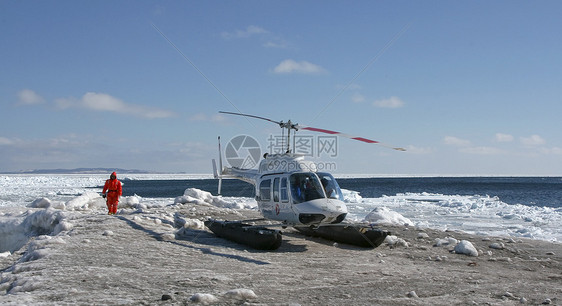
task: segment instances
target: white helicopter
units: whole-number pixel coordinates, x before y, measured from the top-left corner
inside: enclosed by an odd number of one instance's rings
[[[344,221],[348,211],[341,190],[336,180],[330,173],[317,171],[317,166],[314,162],[305,160],[303,155],[294,153],[290,147],[291,131],[306,130],[331,134],[345,137],[369,143],[374,143],[389,147],[377,141],[372,140],[361,137],[356,137],[334,131],[309,127],[290,122],[276,121],[267,118],[246,114],[220,111],[220,113],[254,118],[268,121],[279,125],[283,130],[287,129],[287,151],[283,154],[265,154],[257,169],[244,169],[236,167],[223,167],[219,136],[219,166],[217,170],[216,160],[212,159],[213,165],[214,177],[219,179],[219,193],[220,195],[223,178],[232,178],[239,179],[254,185],[259,210],[263,217],[270,220],[279,221],[282,227],[292,226],[308,235],[316,235],[341,242],[374,247],[378,246],[386,236],[382,231],[363,226],[334,226]],[[214,220],[210,220],[205,224],[217,235],[234,241],[250,245],[259,249],[275,249],[280,246],[281,238],[277,231],[267,232],[266,228],[235,222],[226,222]],[[368,231],[374,231],[371,236],[377,236],[368,238]],[[402,148],[390,147],[395,150],[406,151]],[[270,240],[266,239],[265,234],[271,234]],[[352,243],[355,239],[359,243]]]

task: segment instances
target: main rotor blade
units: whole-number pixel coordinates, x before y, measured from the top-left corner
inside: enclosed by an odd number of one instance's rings
[[[358,137],[335,131],[305,126],[300,125],[296,125],[296,128],[304,130],[307,130],[317,132],[325,133],[333,135],[336,135],[356,140],[368,143],[372,143],[381,145],[388,148],[399,151],[406,151],[404,148],[396,147],[391,146],[380,142],[362,137]]]
[[[280,125],[284,124],[281,122],[275,121],[267,118],[253,115],[246,114],[240,113],[231,112],[219,111],[219,113],[234,115],[243,116],[259,119],[264,120]]]
[[[281,128],[287,128],[299,130],[299,129],[330,134],[332,135],[336,135],[368,143],[372,143],[380,145],[394,150],[401,151],[407,151],[403,148],[391,146],[380,142],[362,137],[359,137],[346,134],[340,132],[323,129],[305,126],[296,124],[292,124],[290,120],[286,123],[285,123],[258,116],[240,113],[229,112],[219,111],[219,113],[234,115],[249,117],[263,120],[278,124]]]

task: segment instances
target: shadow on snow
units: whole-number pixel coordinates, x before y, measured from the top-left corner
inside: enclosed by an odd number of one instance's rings
[[[269,262],[262,261],[249,258],[237,255],[226,254],[217,252],[207,248],[198,247],[182,243],[175,241],[171,241],[163,239],[160,234],[150,229],[146,228],[139,224],[122,216],[118,216],[116,217],[125,222],[134,229],[142,231],[146,233],[156,240],[169,243],[188,248],[198,250],[205,254],[207,254],[229,258],[245,262],[252,263],[259,265],[263,265],[270,264]],[[181,239],[185,241],[194,242],[194,240]],[[196,239],[201,235],[198,235],[194,238]]]

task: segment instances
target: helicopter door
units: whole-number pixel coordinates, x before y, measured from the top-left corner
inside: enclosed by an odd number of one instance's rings
[[[280,180],[279,178],[275,178],[273,182],[273,201],[277,203],[279,202],[279,194],[280,186],[279,182]]]
[[[274,211],[276,215],[275,218],[279,220],[291,222],[291,220],[295,220],[297,218],[297,214],[294,213],[293,206],[289,203],[288,186],[288,182],[286,177],[276,177],[273,182],[273,191]]]
[[[280,192],[281,198],[281,202],[286,203],[289,201],[288,195],[287,182],[287,177],[286,179],[285,177],[281,179]]]
[[[260,200],[266,202],[270,201],[271,199],[271,180],[269,179],[265,180],[263,180],[260,184]]]
[[[267,179],[260,182],[259,187],[259,195],[257,198],[258,202],[258,206],[264,217],[269,218],[273,217],[275,213],[273,208],[273,204],[271,201],[271,179]]]

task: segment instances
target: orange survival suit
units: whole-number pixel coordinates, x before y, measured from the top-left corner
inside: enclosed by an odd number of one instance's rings
[[[110,179],[106,180],[102,193],[105,198],[106,196],[106,202],[109,212],[108,214],[116,214],[118,205],[119,198],[122,194],[122,185],[120,181],[116,177],[116,172],[113,172],[110,177]],[[107,190],[107,196],[105,195]]]

